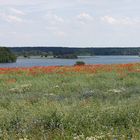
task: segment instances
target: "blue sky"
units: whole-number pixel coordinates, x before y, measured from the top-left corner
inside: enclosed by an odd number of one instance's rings
[[[117,46],[140,46],[140,7],[139,9],[140,1],[138,0],[0,0],[0,45],[7,46],[64,46],[68,47],[72,46],[77,47],[92,47],[96,46],[98,47],[107,46],[111,47],[112,46],[116,47]]]

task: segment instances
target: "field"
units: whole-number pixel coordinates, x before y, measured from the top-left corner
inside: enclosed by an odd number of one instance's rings
[[[43,67],[19,68],[0,68],[0,140],[140,140],[140,62],[135,64],[100,65],[70,66],[61,67],[57,66]]]

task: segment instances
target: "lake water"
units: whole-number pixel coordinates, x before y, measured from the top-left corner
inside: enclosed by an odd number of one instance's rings
[[[140,62],[140,57],[138,56],[82,56],[77,59],[42,59],[36,58],[24,59],[20,58],[19,60],[18,58],[16,63],[8,63],[0,64],[0,67],[23,67],[40,66],[56,66],[60,65],[58,66],[65,65],[63,66],[70,65],[74,65],[76,61],[83,61],[87,64],[114,64],[127,63],[131,63]]]

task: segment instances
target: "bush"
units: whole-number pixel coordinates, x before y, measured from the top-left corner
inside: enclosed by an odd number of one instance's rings
[[[81,61],[77,61],[75,64],[76,66],[78,65],[82,66],[80,65],[85,65],[85,62]]]
[[[23,57],[26,58],[30,58],[30,56],[25,54]]]
[[[15,62],[17,58],[16,57],[10,50],[11,49],[9,49],[5,47],[0,47],[0,63],[4,63]]]

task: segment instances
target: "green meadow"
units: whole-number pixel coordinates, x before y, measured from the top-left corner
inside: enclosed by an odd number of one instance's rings
[[[96,73],[68,72],[64,74],[53,73],[49,74],[27,75],[26,73],[18,74],[18,72],[4,74],[0,74],[0,140],[140,140],[140,72],[129,72],[123,76],[119,76],[117,72],[113,71],[103,71]],[[136,68],[140,70],[140,67]]]

